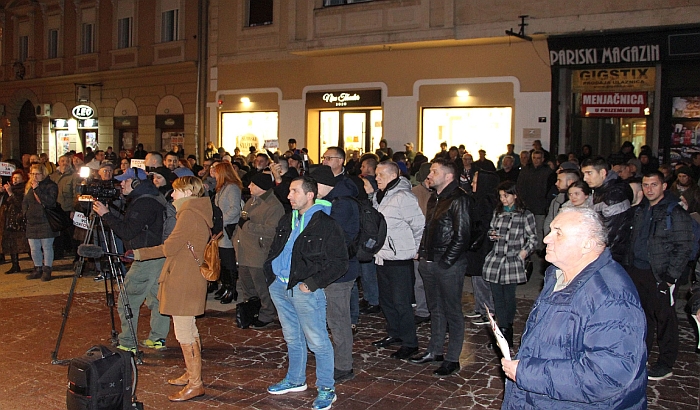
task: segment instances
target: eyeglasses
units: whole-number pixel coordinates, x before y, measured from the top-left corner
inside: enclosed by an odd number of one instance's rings
[[[343,159],[340,157],[325,156],[321,158],[323,159],[321,160],[330,161],[332,159]]]

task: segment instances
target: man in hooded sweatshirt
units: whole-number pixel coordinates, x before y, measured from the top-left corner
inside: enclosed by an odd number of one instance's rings
[[[303,176],[291,181],[289,197],[293,212],[282,217],[277,227],[277,233],[264,266],[265,275],[273,302],[276,307],[288,350],[289,367],[285,379],[268,387],[267,392],[276,395],[307,390],[306,373],[307,347],[315,354],[318,395],[313,404],[313,409],[328,409],[337,398],[334,386],[334,356],[333,349],[326,327],[326,297],[323,289],[345,274],[348,268],[348,254],[343,229],[331,218],[331,204],[324,200],[317,200],[318,186],[313,178]]]
[[[327,300],[327,323],[332,335],[334,351],[334,378],[337,384],[354,378],[352,353],[353,339],[351,312],[351,296],[354,284],[359,274],[359,262],[353,254],[349,261],[349,268],[344,275],[326,287],[325,292]],[[355,201],[350,197],[356,197],[358,192],[357,187],[349,178],[337,179],[329,166],[321,165],[311,171],[311,177],[318,182],[318,197],[332,203],[331,217],[343,228],[346,246],[351,244],[357,236],[360,230],[360,218],[359,209]]]

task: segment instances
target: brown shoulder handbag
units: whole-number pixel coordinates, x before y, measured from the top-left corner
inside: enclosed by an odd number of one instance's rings
[[[221,262],[219,256],[219,252],[218,241],[222,234],[221,232],[212,236],[211,236],[209,241],[205,247],[202,261],[197,257],[193,245],[188,240],[187,246],[192,254],[200,269],[200,272],[207,281],[217,281],[220,276],[220,272]]]

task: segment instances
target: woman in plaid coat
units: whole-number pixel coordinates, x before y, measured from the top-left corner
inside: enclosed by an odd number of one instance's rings
[[[493,296],[496,317],[502,332],[510,345],[513,346],[513,322],[516,310],[516,300],[515,296],[517,285],[527,281],[525,266],[525,260],[536,247],[537,240],[534,215],[526,209],[517,194],[516,185],[513,181],[505,181],[498,186],[500,203],[494,212],[490,225],[489,236],[491,240],[495,242],[493,248],[486,257],[483,269],[483,279],[489,283]]]

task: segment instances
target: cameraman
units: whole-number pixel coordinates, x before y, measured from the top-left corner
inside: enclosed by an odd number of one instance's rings
[[[137,168],[130,168],[123,174],[114,178],[121,182],[122,194],[128,199],[124,217],[120,218],[111,213],[106,205],[98,201],[93,202],[93,209],[124,243],[128,250],[162,245],[163,241],[164,208],[165,200],[152,182],[148,180],[146,172]],[[151,312],[151,329],[148,339],[142,342],[143,346],[156,349],[165,349],[165,339],[170,329],[170,317],[161,315],[159,311],[158,290],[158,280],[166,258],[161,258],[145,261],[134,261],[126,275],[124,282],[125,288],[133,313],[133,328],[138,333],[138,317],[141,304],[145,301]],[[131,335],[124,313],[124,308],[120,297],[118,307],[121,324],[118,349],[135,352],[136,341]]]

